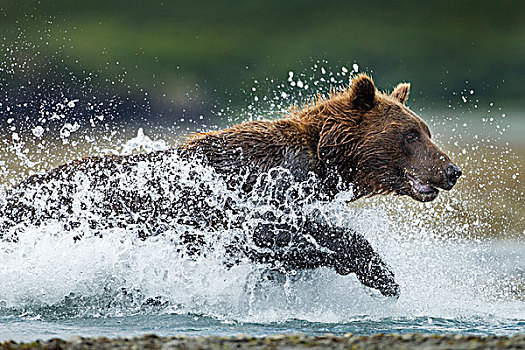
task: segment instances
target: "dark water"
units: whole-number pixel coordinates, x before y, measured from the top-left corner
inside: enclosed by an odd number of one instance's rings
[[[344,323],[320,323],[295,320],[279,323],[269,323],[265,324],[230,322],[219,321],[215,319],[196,315],[161,315],[157,316],[135,316],[116,318],[92,319],[79,319],[48,322],[15,318],[2,320],[0,336],[1,340],[12,339],[20,341],[29,341],[37,339],[49,339],[55,337],[66,338],[78,335],[86,337],[104,336],[114,338],[153,333],[162,336],[170,336],[183,335],[191,336],[206,335],[219,335],[228,336],[242,334],[257,336],[286,333],[303,333],[311,335],[322,335],[328,333],[343,335],[347,333],[369,334],[382,333],[407,333],[412,332],[435,333],[456,333],[476,335],[509,335],[523,333],[525,321],[508,319],[488,321],[482,318],[451,319],[423,317],[375,319],[367,316],[355,317]]]

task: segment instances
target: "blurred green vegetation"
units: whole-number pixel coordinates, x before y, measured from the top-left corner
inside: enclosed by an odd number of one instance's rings
[[[210,101],[236,101],[255,79],[262,81],[268,77],[284,82],[288,71],[301,70],[318,60],[327,60],[333,66],[350,66],[356,61],[364,71],[371,72],[380,87],[389,88],[399,81],[412,81],[415,91],[429,97],[426,101],[460,100],[452,95],[467,89],[475,89],[477,98],[515,105],[522,103],[524,95],[520,84],[525,80],[525,2],[521,1],[375,1],[246,1],[101,1],[18,1],[0,0],[0,29],[3,47],[19,48],[16,42],[26,41],[42,61],[52,61],[64,66],[76,74],[97,73],[96,79],[116,90],[130,89],[137,93],[147,91],[152,98],[185,103],[189,96]]]

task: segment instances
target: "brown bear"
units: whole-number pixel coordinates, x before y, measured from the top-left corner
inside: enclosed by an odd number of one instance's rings
[[[346,227],[335,224],[322,213],[317,204],[331,201],[342,192],[353,194],[351,200],[378,194],[406,195],[423,202],[435,199],[440,189],[451,190],[462,172],[432,141],[428,126],[405,105],[409,92],[409,84],[399,84],[390,95],[377,91],[371,78],[366,75],[358,75],[347,89],[332,92],[329,97],[319,96],[316,101],[301,108],[293,108],[288,116],[274,121],[255,121],[243,123],[224,130],[195,134],[178,148],[146,154],[86,158],[31,177],[9,191],[0,216],[0,237],[15,240],[24,223],[40,225],[52,219],[64,223],[64,229],[86,228],[102,234],[107,227],[138,227],[137,233],[141,238],[166,232],[176,226],[178,247],[184,246],[188,254],[203,253],[203,247],[215,244],[201,234],[211,229],[219,237],[224,229],[239,228],[233,238],[226,243],[225,263],[230,265],[246,258],[279,270],[309,269],[323,266],[333,268],[339,274],[355,273],[360,281],[387,296],[399,296],[399,288],[391,271],[363,236]]]

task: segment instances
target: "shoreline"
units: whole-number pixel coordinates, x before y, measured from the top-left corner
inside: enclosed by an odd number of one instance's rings
[[[242,335],[229,337],[215,336],[178,336],[162,337],[152,334],[129,338],[116,338],[112,339],[104,337],[86,338],[76,336],[65,340],[56,338],[45,341],[38,341],[27,343],[19,343],[12,341],[5,341],[0,344],[0,350],[8,349],[12,350],[19,349],[141,349],[233,349],[377,349],[381,348],[396,349],[479,349],[525,349],[525,334],[510,336],[478,336],[454,334],[425,334],[419,333],[362,335],[349,333],[343,336],[337,336],[329,334],[322,336],[310,336],[302,334],[286,334],[257,337]]]

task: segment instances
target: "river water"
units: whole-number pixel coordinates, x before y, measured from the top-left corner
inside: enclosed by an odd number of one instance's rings
[[[254,335],[301,332],[309,334],[344,334],[349,332],[365,334],[397,332],[421,332],[511,335],[525,331],[525,303],[523,299],[523,272],[525,268],[525,245],[514,242],[454,243],[405,240],[391,236],[378,248],[395,271],[403,292],[398,300],[385,298],[361,285],[354,276],[339,276],[326,268],[272,281],[264,280],[255,266],[241,265],[228,270],[206,260],[172,264],[170,258],[173,253],[159,242],[119,246],[113,240],[72,244],[55,239],[37,242],[30,249],[10,250],[2,249],[0,276],[3,285],[0,291],[0,340],[28,341],[56,337],[67,338],[74,335],[119,337],[151,333],[162,335],[233,335],[243,333]]]

